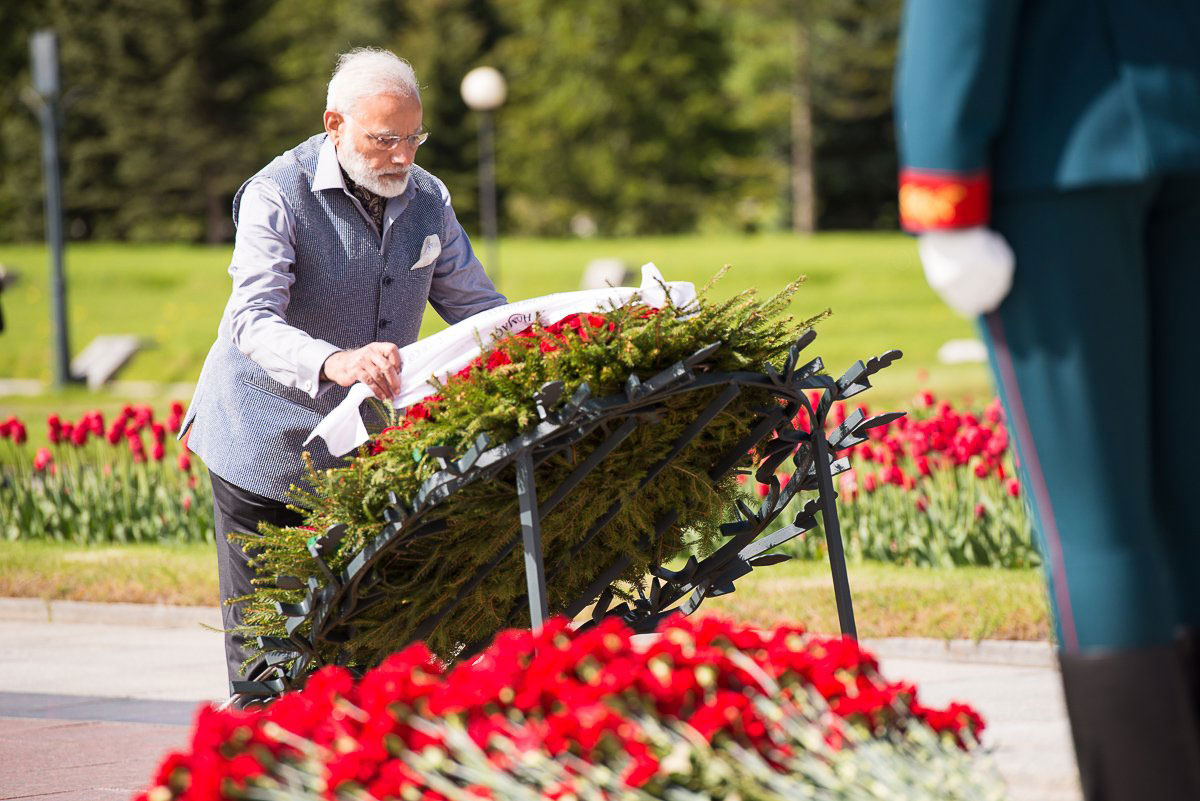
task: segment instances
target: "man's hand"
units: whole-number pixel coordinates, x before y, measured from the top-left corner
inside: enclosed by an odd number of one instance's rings
[[[368,385],[378,399],[389,402],[400,393],[401,385],[399,374],[401,359],[398,348],[394,343],[374,342],[354,350],[336,352],[327,358],[322,368],[323,376],[341,386],[350,386],[360,381]]]
[[[1011,248],[1002,236],[984,226],[963,229],[931,231],[921,234],[918,239],[918,248],[928,285],[952,308],[964,316],[973,317],[995,310],[1008,294],[1011,288],[1014,268],[1014,257]]]

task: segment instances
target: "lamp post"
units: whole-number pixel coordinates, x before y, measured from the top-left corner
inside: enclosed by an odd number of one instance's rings
[[[61,389],[71,381],[69,362],[69,348],[66,303],[66,286],[63,269],[63,240],[58,142],[58,125],[60,98],[57,41],[55,33],[50,30],[40,30],[31,35],[30,46],[34,89],[33,96],[42,131],[42,152],[45,186],[45,225],[51,265],[51,290],[52,312],[55,336],[54,380],[56,388]]]
[[[494,122],[492,112],[504,103],[507,91],[505,79],[499,71],[489,65],[472,69],[463,79],[460,88],[461,94],[468,107],[480,113],[479,143],[480,149],[480,209],[481,225],[487,245],[489,271],[494,282],[499,279],[499,263],[497,239],[497,212],[494,159]]]

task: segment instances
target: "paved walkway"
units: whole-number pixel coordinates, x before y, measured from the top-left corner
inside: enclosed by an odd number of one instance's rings
[[[221,634],[203,627],[219,620],[215,609],[0,600],[0,790],[0,799],[34,799],[52,801],[104,801],[127,798],[145,786],[166,750],[186,746],[191,718],[200,702],[221,699],[225,692]],[[1080,797],[1057,671],[1050,648],[1043,644],[955,643],[915,640],[885,640],[867,644],[880,656],[886,677],[916,681],[924,702],[936,705],[959,699],[976,705],[989,724],[984,741],[1009,785],[1013,801],[1077,801]]]

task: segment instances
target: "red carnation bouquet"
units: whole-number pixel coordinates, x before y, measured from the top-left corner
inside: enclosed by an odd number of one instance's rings
[[[246,711],[199,710],[190,750],[169,754],[139,801],[201,801],[267,799],[354,801],[397,799],[699,799],[859,798],[1002,799],[1004,789],[991,766],[975,752],[983,721],[970,707],[926,708],[911,684],[883,680],[876,660],[850,639],[812,637],[796,626],[760,631],[713,619],[671,618],[656,634],[635,636],[618,620],[611,618],[581,633],[559,618],[539,632],[506,630],[478,657],[448,670],[421,643],[406,648],[356,680],[344,668],[328,667],[313,675],[302,691],[286,694],[265,709]]]

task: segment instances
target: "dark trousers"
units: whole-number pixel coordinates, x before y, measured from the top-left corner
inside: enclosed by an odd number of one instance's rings
[[[1200,628],[1200,526],[1197,522],[1195,456],[1200,447],[1193,407],[1200,392],[1200,341],[1195,334],[1200,283],[1200,175],[1163,177],[1135,184],[996,199],[992,224],[1011,244],[1017,260],[1012,291],[998,310],[982,320],[996,378],[1021,460],[1023,483],[1044,557],[1059,644],[1063,683],[1085,798],[1089,801],[1194,801],[1200,797],[1200,728],[1193,706],[1200,676],[1173,641],[1180,630]]]
[[[1159,178],[1139,184],[997,199],[993,226],[1010,241],[1017,259],[1012,293],[983,324],[1012,437],[1020,453],[1024,483],[1045,558],[1059,642],[1068,653],[1171,644],[1178,627],[1200,627],[1200,531],[1195,510],[1195,455],[1200,449],[1193,408],[1200,393],[1200,342],[1195,331],[1200,290],[1200,175]]]
[[[242,624],[241,604],[228,605],[228,600],[251,594],[256,587],[250,582],[256,575],[253,567],[248,564],[248,556],[238,544],[231,544],[226,537],[232,532],[248,532],[257,534],[259,521],[281,526],[299,525],[302,521],[301,515],[287,508],[286,504],[258,495],[224,480],[209,470],[214,500],[214,518],[217,547],[218,573],[223,625],[225,629],[225,645],[228,677],[231,683],[234,679],[254,678],[257,665],[250,665],[243,674],[242,665],[252,652],[241,635],[232,630]]]

